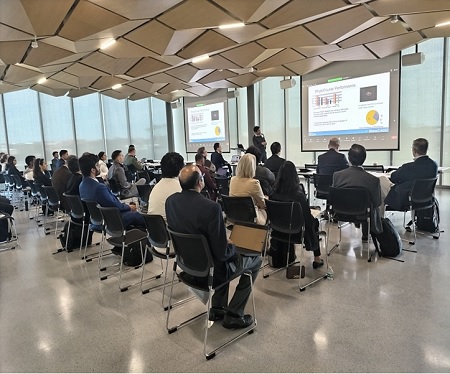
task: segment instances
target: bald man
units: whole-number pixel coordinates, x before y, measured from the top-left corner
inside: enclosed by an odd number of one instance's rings
[[[344,154],[339,153],[340,144],[340,140],[335,137],[329,140],[328,151],[318,157],[317,172],[319,174],[331,175],[338,171],[348,168],[348,162]]]
[[[235,272],[246,269],[251,271],[253,283],[255,281],[261,265],[261,256],[246,256],[238,255],[233,244],[227,239],[225,226],[220,205],[204,197],[200,192],[204,187],[205,183],[201,172],[196,165],[187,165],[181,171],[179,177],[182,192],[176,193],[167,198],[165,207],[168,227],[177,232],[191,234],[201,234],[206,238],[214,263],[214,287],[228,280]],[[250,280],[248,276],[241,276],[234,295],[228,305],[228,287],[223,287],[216,291],[212,300],[212,307],[210,311],[210,320],[215,321],[223,320],[222,326],[229,329],[238,328],[244,328],[252,325],[254,321],[251,315],[244,315],[244,310],[251,291]]]

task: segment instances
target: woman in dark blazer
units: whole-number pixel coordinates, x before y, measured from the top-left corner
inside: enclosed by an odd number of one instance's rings
[[[317,231],[318,227],[316,221],[311,214],[309,206],[303,189],[300,184],[295,165],[291,161],[286,161],[280,168],[278,172],[274,187],[274,190],[269,199],[277,201],[299,202],[302,208],[305,224],[305,244],[306,250],[314,251],[314,255],[313,268],[316,269],[323,265],[323,261],[320,257],[321,254],[319,244],[319,240]]]
[[[51,180],[50,179],[46,173],[47,169],[47,162],[44,160],[46,159],[39,158],[35,159],[33,171],[33,176],[35,183],[45,186],[52,186]]]
[[[14,175],[19,176],[19,178],[23,181],[21,182],[26,182],[25,181],[23,177],[20,173],[16,166],[17,162],[16,157],[14,156],[9,156],[7,160],[6,171],[9,176],[13,176]]]

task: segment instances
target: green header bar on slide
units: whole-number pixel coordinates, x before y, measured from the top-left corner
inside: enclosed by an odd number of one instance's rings
[[[330,83],[343,80],[343,77],[338,77],[329,79],[328,80],[327,82]]]

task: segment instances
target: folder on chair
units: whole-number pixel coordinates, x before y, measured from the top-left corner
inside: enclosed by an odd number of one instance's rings
[[[267,236],[268,228],[265,226],[255,224],[247,223],[242,223],[238,222],[234,224],[231,234],[230,239],[234,244],[237,252],[246,255],[261,255],[265,247]]]

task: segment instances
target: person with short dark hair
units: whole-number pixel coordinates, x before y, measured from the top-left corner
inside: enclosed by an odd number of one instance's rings
[[[209,194],[210,198],[213,202],[217,200],[217,187],[215,183],[212,179],[208,170],[204,165],[205,159],[203,155],[198,153],[195,156],[195,162],[197,167],[199,168],[203,175],[205,183],[205,187]]]
[[[9,155],[5,153],[4,152],[0,159],[0,162],[1,168],[0,172],[6,172],[6,169],[8,157]]]
[[[54,172],[57,168],[59,160],[59,155],[58,151],[54,151],[53,153],[52,151],[52,158],[53,156],[51,163],[51,171]]]
[[[319,174],[327,175],[331,175],[335,172],[348,168],[348,163],[346,159],[344,154],[339,153],[340,143],[340,139],[334,137],[329,140],[328,147],[328,151],[318,157],[317,172]]]
[[[145,223],[142,215],[137,212],[137,208],[134,203],[126,204],[121,203],[118,198],[114,196],[109,188],[104,183],[100,183],[96,178],[99,174],[98,163],[98,157],[93,154],[87,154],[80,157],[79,162],[80,169],[83,176],[79,189],[81,199],[95,201],[102,207],[117,207],[121,213],[124,226],[128,228],[131,226],[145,228]]]
[[[55,170],[59,168],[64,165],[66,161],[69,156],[68,150],[62,149],[59,153],[60,157],[57,163],[57,166]]]
[[[229,173],[232,174],[231,167],[229,163],[223,158],[222,152],[222,148],[220,144],[221,143],[215,143],[213,147],[214,151],[211,155],[211,161],[215,166],[217,175],[222,175],[222,176],[226,175],[226,169],[227,167]]]
[[[245,153],[253,154],[256,158],[256,165],[255,178],[259,180],[260,182],[263,193],[265,196],[269,196],[271,194],[273,185],[275,181],[275,175],[266,167],[261,165],[262,155],[258,148],[252,145],[247,149]]]
[[[165,206],[167,198],[173,194],[181,191],[181,188],[178,177],[180,171],[184,166],[184,160],[182,156],[175,152],[166,153],[161,160],[161,165],[162,179],[155,185],[150,194],[148,205],[149,205],[148,212],[150,214],[156,214],[160,215],[166,220],[166,215]]]
[[[252,325],[254,321],[252,315],[244,315],[244,310],[251,291],[251,283],[256,280],[261,264],[261,257],[238,255],[233,244],[227,240],[225,224],[224,225],[222,210],[219,204],[204,197],[200,192],[204,186],[204,182],[201,171],[194,165],[188,165],[181,170],[179,179],[183,190],[170,196],[166,202],[167,223],[170,228],[177,232],[189,234],[200,234],[204,236],[210,249],[214,265],[213,286],[217,286],[226,281],[235,273],[243,269],[251,271],[251,280],[246,276],[241,276],[235,292],[230,302],[228,304],[228,286],[217,289],[213,295],[210,313],[210,320],[215,321],[223,320],[222,326],[227,329],[238,328],[244,328]]]
[[[108,167],[106,163],[107,159],[107,156],[105,152],[104,151],[100,151],[98,155],[99,160],[98,163],[100,171],[99,178],[100,176],[103,180],[107,180],[108,171]]]
[[[278,142],[273,142],[270,147],[272,155],[268,158],[264,164],[265,168],[266,167],[272,172],[276,175],[281,166],[286,161],[285,159],[280,157],[281,149],[281,144]]]
[[[414,161],[404,164],[390,175],[390,184],[383,183],[382,179],[382,188],[386,190],[386,194],[385,203],[390,207],[396,210],[408,209],[409,205],[409,194],[416,179],[437,178],[438,168],[437,163],[427,155],[428,147],[429,145],[427,139],[423,138],[418,138],[413,141],[412,148],[412,154],[414,158]]]
[[[15,175],[19,177],[23,183],[25,181],[23,177],[20,173],[16,166],[17,162],[16,157],[14,156],[9,156],[7,160],[6,171],[7,174],[11,176]]]
[[[72,154],[67,160],[67,166],[71,174],[70,178],[67,184],[65,192],[70,195],[80,195],[79,188],[82,181],[82,175],[80,170],[78,157]]]
[[[348,152],[348,159],[351,165],[350,167],[340,171],[335,172],[333,175],[333,187],[341,188],[352,187],[361,187],[365,188],[369,191],[371,202],[371,209],[372,215],[370,220],[371,224],[371,232],[378,233],[382,232],[380,208],[382,202],[381,195],[380,180],[375,176],[365,171],[362,166],[366,158],[366,149],[361,145],[357,144],[353,144]],[[362,233],[363,241],[368,241],[368,229],[367,224],[363,224]]]
[[[214,178],[216,174],[216,168],[214,164],[207,158],[208,154],[208,152],[205,147],[200,147],[199,149],[198,147],[197,154],[203,155],[205,160],[204,163],[205,168],[208,169],[209,172],[212,178]]]
[[[33,170],[35,157],[34,155],[30,155],[25,158],[26,169],[23,173],[23,175],[24,179],[29,183],[33,183]]]
[[[115,150],[112,154],[111,158],[113,159],[113,165],[109,168],[108,173],[108,180],[114,179],[116,182],[120,190],[120,194],[127,198],[138,197],[139,195],[136,185],[142,185],[146,183],[145,177],[140,179],[135,183],[128,182],[125,175],[125,171],[123,165],[124,158],[123,154],[121,150]]]
[[[128,169],[128,170],[132,172],[139,171],[143,169],[143,165],[142,164],[136,157],[136,150],[134,146],[135,145],[130,145],[128,149],[128,152],[124,160],[124,164]]]
[[[53,173],[52,177],[51,182],[53,186],[57,192],[63,211],[67,212],[70,211],[70,207],[65,196],[63,195],[66,191],[68,183],[72,175],[69,169],[67,164],[68,160],[72,157],[77,157],[75,156],[69,156],[62,166],[56,169]]]
[[[261,132],[261,130],[259,126],[254,126],[253,130],[254,134],[253,139],[252,137],[253,145],[257,148],[258,148],[261,153],[261,158],[263,163],[265,163],[267,159],[266,151],[266,147],[267,143],[264,136]]]

